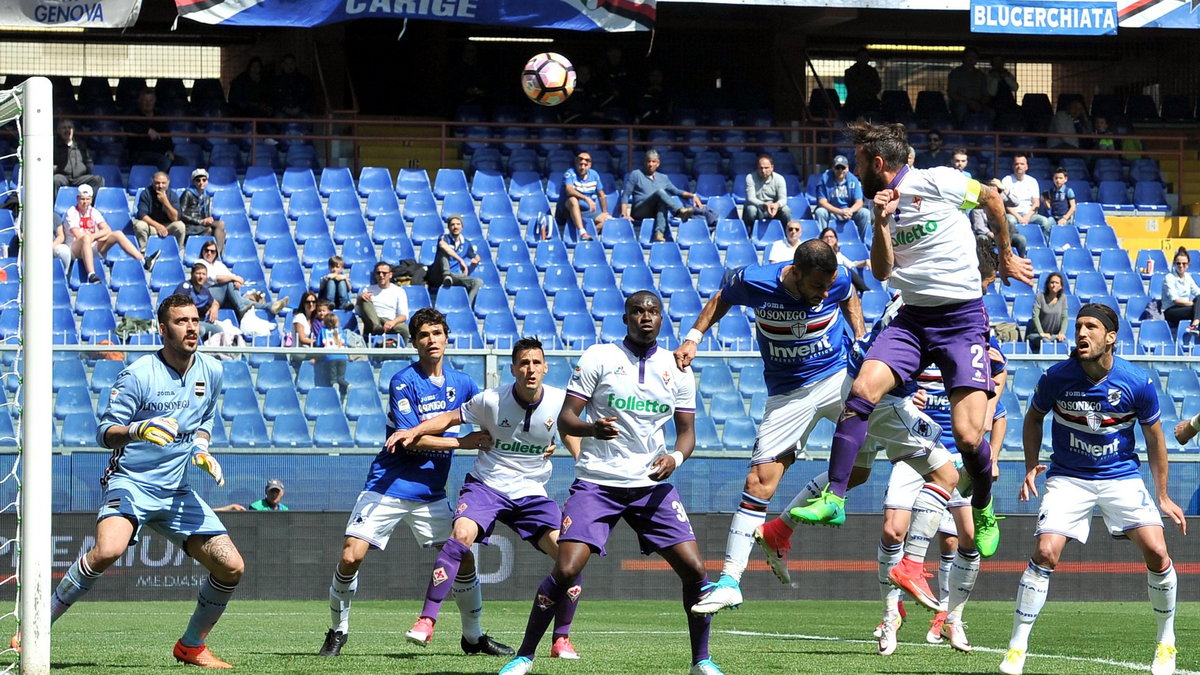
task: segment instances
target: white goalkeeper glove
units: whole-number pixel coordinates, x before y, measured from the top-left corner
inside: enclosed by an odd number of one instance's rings
[[[203,438],[197,438],[193,449],[192,462],[195,466],[199,467],[211,475],[218,486],[224,486],[224,481],[223,471],[220,464],[214,456],[208,452],[210,440]]]
[[[129,434],[132,439],[147,441],[159,446],[164,446],[174,441],[178,433],[178,424],[175,418],[169,417],[155,417],[135,423],[129,427]]]

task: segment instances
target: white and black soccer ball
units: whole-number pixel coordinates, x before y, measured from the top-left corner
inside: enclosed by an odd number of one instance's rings
[[[521,77],[522,90],[531,100],[540,105],[551,106],[561,104],[573,93],[576,82],[575,68],[565,56],[551,52],[535,54],[525,65]]]

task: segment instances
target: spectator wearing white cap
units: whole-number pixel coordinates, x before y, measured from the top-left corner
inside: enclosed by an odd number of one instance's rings
[[[191,183],[180,196],[180,218],[184,223],[186,237],[197,235],[214,236],[219,254],[223,253],[226,234],[224,221],[212,217],[212,196],[207,190],[209,175],[205,168],[196,168],[191,175]]]
[[[862,237],[871,224],[869,211],[863,208],[864,198],[861,181],[849,171],[847,158],[843,155],[836,155],[833,161],[832,167],[824,173],[817,187],[817,206],[815,210],[815,217],[821,229],[832,226],[834,222],[840,223],[854,221]]]
[[[265,497],[250,504],[249,509],[253,511],[285,511],[289,510],[287,506],[282,503],[282,499],[285,493],[283,482],[276,478],[268,479],[265,489]]]
[[[112,246],[118,245],[132,258],[142,262],[147,271],[151,270],[158,255],[158,251],[146,258],[123,232],[112,230],[105,220],[103,213],[93,207],[93,188],[85,184],[78,187],[76,204],[68,209],[56,231],[55,246],[64,245],[69,248],[72,257],[82,262],[89,283],[95,283],[100,280],[95,271],[95,256],[103,258]]]

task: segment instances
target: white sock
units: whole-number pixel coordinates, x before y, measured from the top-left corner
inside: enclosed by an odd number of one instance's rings
[[[1167,568],[1161,572],[1147,571],[1148,593],[1157,621],[1157,642],[1173,646],[1175,642],[1174,624],[1177,588],[1177,576],[1173,564],[1169,564]]]
[[[791,508],[808,505],[811,500],[818,498],[828,485],[828,472],[823,472],[811,478],[796,496],[785,507],[781,516],[782,521],[789,527],[793,529],[800,524],[789,516]]]
[[[878,573],[878,578],[885,616],[894,616],[898,614],[898,604],[903,594],[902,590],[892,585],[888,578],[888,573],[892,567],[899,563],[903,555],[902,544],[885,544],[881,541],[877,549]]]
[[[342,575],[336,568],[329,591],[331,618],[331,628],[344,634],[348,633],[348,622],[352,600],[357,590],[358,580],[358,573],[348,576]]]
[[[459,611],[462,624],[462,635],[472,644],[477,643],[483,633],[481,626],[482,604],[482,593],[480,583],[476,574],[473,570],[468,576],[460,576],[456,578],[452,590],[452,594]]]
[[[951,559],[951,565],[948,575],[948,604],[947,623],[957,623],[961,621],[962,612],[976,583],[980,567],[980,557],[977,551],[959,548],[956,556]]]
[[[1052,570],[1036,565],[1031,560],[1020,579],[1016,597],[1013,629],[1008,648],[1027,651],[1030,632],[1046,600],[1050,577]]]
[[[911,522],[904,546],[905,555],[917,561],[924,561],[929,544],[937,532],[950,495],[940,487],[931,483],[925,483],[913,504]]]
[[[939,601],[944,605],[948,602],[949,592],[949,576],[955,557],[953,553],[941,553],[937,575],[937,589]]]
[[[738,509],[733,516],[729,526],[723,571],[722,575],[727,575],[739,582],[745,570],[754,545],[753,534],[756,528],[764,524],[766,520],[766,511],[770,500],[762,500],[743,492],[741,495]]]

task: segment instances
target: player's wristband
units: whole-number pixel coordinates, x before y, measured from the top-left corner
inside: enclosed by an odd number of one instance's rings
[[[1200,432],[1200,413],[1190,419],[1189,423],[1193,430]]]
[[[692,327],[686,334],[684,340],[687,341],[691,341],[697,344],[703,340],[704,333]]]
[[[678,469],[684,462],[684,458],[683,454],[679,451],[674,451],[668,454],[675,460],[675,468]]]
[[[197,435],[192,442],[196,452],[207,453],[211,442],[209,438],[203,437]]]

